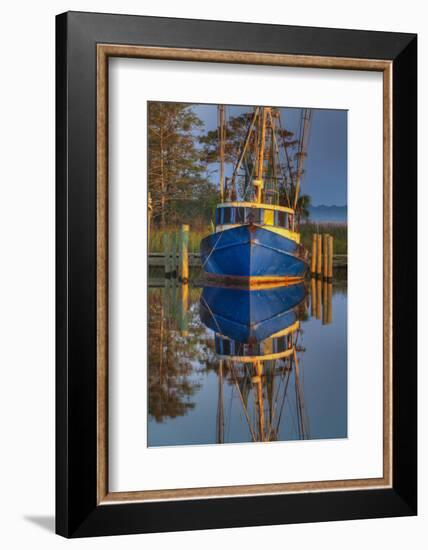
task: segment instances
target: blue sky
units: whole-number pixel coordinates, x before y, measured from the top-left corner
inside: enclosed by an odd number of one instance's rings
[[[305,174],[302,185],[302,193],[310,195],[314,206],[323,204],[341,206],[347,204],[347,111],[339,110],[313,109],[310,135],[308,146],[308,155],[305,165]],[[205,126],[204,131],[217,128],[217,105],[199,105],[194,106],[194,111],[203,122]],[[282,126],[298,135],[301,109],[295,108],[281,108]],[[238,106],[227,106],[227,116],[235,116],[252,108]],[[218,175],[212,174],[213,181],[218,180]]]

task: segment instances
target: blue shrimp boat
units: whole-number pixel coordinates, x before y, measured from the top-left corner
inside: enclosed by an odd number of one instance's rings
[[[232,202],[218,205],[216,212],[216,232],[202,240],[200,249],[202,265],[210,278],[252,285],[260,283],[279,282],[285,283],[299,281],[305,276],[308,267],[306,251],[300,243],[300,234],[292,230],[293,211],[289,208],[275,205],[243,202]]]
[[[279,138],[275,136],[279,129],[279,110],[264,108],[255,108],[239,160],[229,182],[227,177],[225,187],[221,176],[221,196],[227,198],[216,207],[215,231],[200,242],[201,263],[207,276],[211,280],[248,286],[273,283],[284,284],[302,281],[308,269],[307,252],[300,242],[299,224],[300,216],[296,215],[302,171],[302,159],[305,155],[304,149],[307,138],[309,114],[304,114],[303,135],[299,139],[300,148],[296,156],[297,167],[289,169],[288,173],[284,172],[278,146]],[[239,191],[243,200],[236,200]]]

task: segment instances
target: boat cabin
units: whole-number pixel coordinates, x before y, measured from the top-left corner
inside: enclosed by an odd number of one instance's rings
[[[232,202],[228,203],[223,203],[218,205],[216,211],[216,228],[226,229],[224,226],[231,226],[242,225],[251,223],[263,226],[271,226],[286,229],[293,231],[294,225],[294,211],[290,208],[276,205],[245,202]]]

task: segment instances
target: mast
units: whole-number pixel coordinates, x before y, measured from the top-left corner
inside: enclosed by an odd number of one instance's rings
[[[259,135],[258,152],[257,166],[256,177],[253,181],[254,188],[255,192],[255,202],[260,203],[262,202],[263,179],[264,161],[265,156],[266,134],[266,125],[268,112],[270,115],[270,108],[264,107],[261,110],[259,121]]]

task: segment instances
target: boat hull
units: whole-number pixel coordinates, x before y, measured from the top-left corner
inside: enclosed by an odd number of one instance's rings
[[[253,283],[295,282],[304,277],[308,267],[307,263],[301,254],[301,248],[299,244],[289,238],[259,226],[250,224],[236,227],[212,234],[201,241],[201,259],[204,270],[210,278],[219,279],[232,282]]]
[[[202,322],[210,329],[237,342],[245,343],[262,341],[273,334],[283,330],[290,326],[298,320],[298,313],[296,309],[305,299],[306,293],[304,283],[268,289],[247,290],[235,288],[213,287],[204,287],[201,297],[200,306],[200,314]]]

